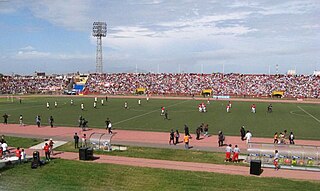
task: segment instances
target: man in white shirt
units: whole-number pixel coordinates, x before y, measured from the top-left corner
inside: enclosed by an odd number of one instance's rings
[[[7,150],[8,146],[6,142],[3,142],[1,146],[2,147],[3,155],[5,155],[5,153],[11,154],[10,153],[10,152],[11,151]]]
[[[245,138],[247,144],[251,141],[252,135],[250,131],[247,131],[247,132],[244,138]]]

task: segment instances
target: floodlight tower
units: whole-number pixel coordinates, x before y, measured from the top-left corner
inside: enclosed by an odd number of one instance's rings
[[[107,27],[106,22],[94,22],[93,25],[93,31],[92,35],[97,38],[96,58],[96,72],[99,73],[103,73],[103,64],[102,47],[102,37],[106,37]]]

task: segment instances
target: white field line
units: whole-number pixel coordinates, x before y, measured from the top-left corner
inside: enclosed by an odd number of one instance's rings
[[[155,110],[142,114],[126,119],[118,122],[116,122],[112,125],[116,125],[127,121],[141,117],[158,111],[160,110],[158,109],[156,110]],[[189,101],[191,100],[188,100],[181,102],[170,105],[167,107],[170,107],[184,103]]]
[[[320,120],[305,110],[299,106],[297,106],[298,108],[307,114],[318,122],[320,123]]]

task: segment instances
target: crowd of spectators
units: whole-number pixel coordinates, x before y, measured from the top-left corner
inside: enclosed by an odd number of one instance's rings
[[[157,95],[200,95],[202,90],[207,89],[211,89],[215,95],[270,97],[273,91],[284,91],[284,97],[293,98],[320,98],[320,76],[310,75],[266,75],[244,74],[237,74],[233,73],[229,74],[216,73],[212,74],[205,74],[183,73],[176,74],[170,73],[162,73],[158,74],[152,73],[114,73],[110,74],[89,74],[85,89],[93,93],[121,95],[122,94],[134,94],[137,88],[145,88],[148,94]],[[30,76],[3,76],[1,79],[0,89],[0,93],[4,94],[13,93],[39,93],[52,90],[57,91],[63,90],[67,87],[68,83],[64,78],[51,76],[38,77]]]
[[[67,83],[65,79],[63,77],[59,76],[3,76],[1,77],[0,78],[0,94],[34,94],[54,92],[59,92],[66,88]]]
[[[142,73],[138,74],[132,73],[117,73],[113,74],[91,74],[88,80],[87,86],[91,92],[95,92],[111,94],[123,94],[134,93],[137,88],[146,88],[148,93],[159,95],[165,94],[190,95],[199,95],[203,89],[212,89],[214,95],[247,96],[270,97],[273,91],[284,91],[284,97],[305,98],[320,98],[320,77],[312,75],[262,75],[240,74],[224,74],[220,73],[208,74],[202,74],[184,73],[180,74],[164,73],[159,74],[149,73]]]

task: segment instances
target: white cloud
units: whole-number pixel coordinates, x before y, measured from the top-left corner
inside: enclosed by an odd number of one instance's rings
[[[90,18],[88,14],[90,7],[90,1],[74,0],[70,0],[66,1],[62,0],[43,0],[41,1],[35,1],[29,4],[29,6],[35,17],[37,17],[48,21],[56,25],[64,27],[68,29],[78,30],[82,30],[82,31],[87,29],[91,23]]]
[[[63,60],[67,60],[86,59],[93,59],[94,57],[94,55],[82,54],[77,53],[73,54],[72,53],[68,54],[64,53],[55,53],[40,51],[37,50],[31,46],[26,46],[28,47],[21,48],[12,58],[20,60],[45,59]]]

